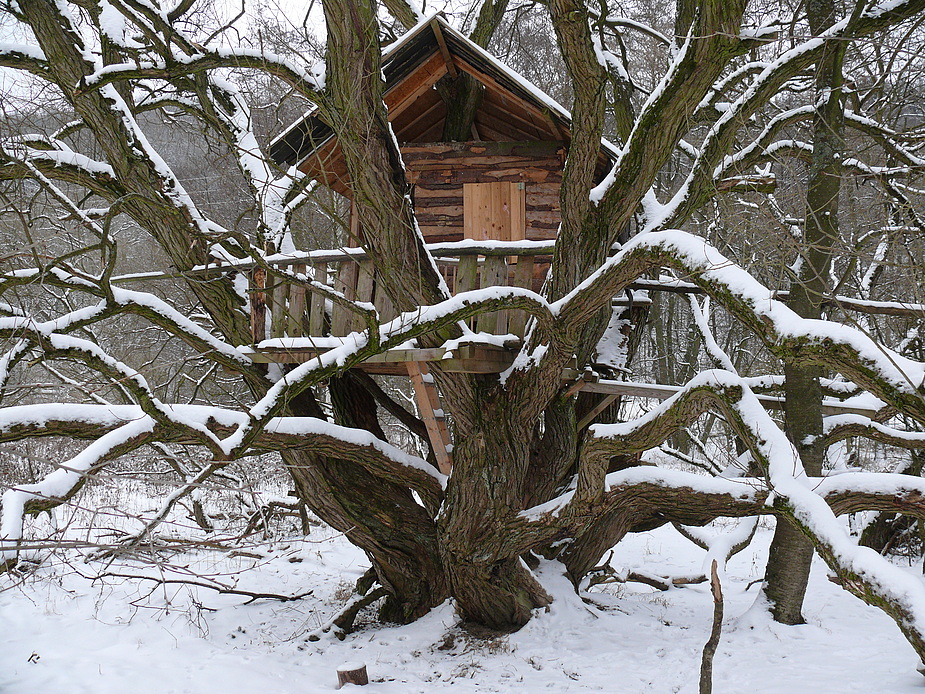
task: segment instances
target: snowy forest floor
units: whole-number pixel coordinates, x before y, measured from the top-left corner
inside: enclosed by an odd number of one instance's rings
[[[534,692],[697,693],[701,651],[710,631],[713,610],[708,583],[659,592],[639,583],[603,585],[576,597],[554,562],[541,565],[540,579],[557,600],[519,632],[489,639],[478,638],[460,629],[451,604],[445,604],[414,624],[402,627],[376,623],[373,610],[361,614],[358,631],[341,641],[329,635],[310,643],[305,636],[326,624],[349,599],[354,582],[368,568],[364,555],[331,530],[318,526],[305,538],[286,525],[264,540],[252,540],[237,551],[197,549],[173,554],[161,564],[129,560],[84,562],[76,550],[58,550],[26,576],[0,578],[0,693],[9,694],[30,692],[199,694],[259,692],[290,694],[336,690],[336,667],[349,660],[366,662],[371,682],[362,692],[397,694],[444,692]],[[916,658],[892,620],[828,582],[823,564],[815,564],[805,611],[808,624],[791,628],[774,624],[756,602],[758,584],[748,587],[763,571],[771,528],[763,524],[750,548],[731,559],[723,586],[726,600],[722,639],[715,658],[714,693],[921,693],[925,680],[915,671]],[[669,526],[629,538],[616,549],[611,564],[620,571],[633,568],[668,576],[702,573],[704,553]],[[193,580],[196,574],[244,590],[292,595],[312,591],[297,601],[254,600],[179,583],[166,585],[111,576],[100,578],[103,573],[157,576]]]

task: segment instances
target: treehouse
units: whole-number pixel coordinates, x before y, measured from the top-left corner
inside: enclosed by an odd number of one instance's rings
[[[561,106],[436,16],[412,29],[384,52],[385,102],[406,168],[418,224],[444,278],[453,293],[500,285],[541,288],[559,225],[559,191],[570,138],[570,116]],[[363,328],[362,318],[345,306],[325,301],[324,296],[259,270],[252,276],[253,359],[264,362],[303,363],[340,344],[340,338]],[[479,339],[438,348],[406,348],[389,350],[363,362],[359,368],[374,374],[411,375],[426,424],[439,408],[432,386],[427,387],[427,363],[439,361],[443,370],[495,374],[509,367],[526,325],[526,314],[515,309],[478,316],[470,326]],[[280,165],[293,166],[350,200],[351,183],[338,140],[331,128],[310,112],[271,143],[271,155]],[[374,304],[383,321],[396,317],[389,299],[378,287],[375,271],[361,247],[297,254],[278,263],[341,291],[347,298]],[[440,142],[448,110],[436,87],[441,78],[470,74],[484,90],[467,142]],[[603,141],[596,166],[599,180],[611,168],[617,150]],[[351,212],[351,239],[363,238],[355,212]]]
[[[559,223],[559,184],[569,143],[570,115],[552,99],[451,27],[439,15],[421,23],[384,51],[383,64],[390,124],[398,140],[412,190],[418,225],[454,292],[508,283],[540,289]],[[342,337],[359,326],[349,310],[334,305],[326,315],[322,297],[305,295],[298,287],[277,283],[255,302],[254,340],[258,358],[265,361],[298,362],[315,356],[324,342],[316,341],[316,347],[295,347],[306,343],[281,338]],[[277,164],[294,166],[350,200],[352,188],[336,135],[311,111],[274,140],[269,151]],[[301,270],[311,267],[315,280],[325,281],[352,299],[374,303],[385,321],[394,316],[387,297],[377,292],[375,274],[361,248],[315,252],[282,262]],[[448,112],[435,86],[445,75],[470,74],[484,89],[468,142],[439,142]],[[445,368],[488,373],[502,371],[509,359],[493,352],[504,352],[497,344],[465,353],[477,357],[446,360],[446,354],[418,354],[426,358],[414,361],[441,359]],[[474,327],[480,333],[521,336],[526,317],[512,312],[482,316]],[[374,373],[406,373],[402,365],[408,354],[383,355],[362,368]],[[617,153],[613,146],[603,141],[598,158],[598,177],[604,177]],[[351,213],[351,239],[363,238],[355,214]],[[476,242],[509,242],[513,247],[492,243],[479,248]]]

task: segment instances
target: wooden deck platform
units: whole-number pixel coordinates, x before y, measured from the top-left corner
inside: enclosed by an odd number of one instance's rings
[[[503,346],[481,343],[468,343],[452,348],[441,347],[431,348],[400,348],[389,350],[368,359],[356,367],[370,374],[408,376],[407,364],[440,362],[442,370],[449,372],[480,373],[484,374],[501,373],[512,364],[519,343]],[[332,348],[329,344],[310,345],[310,337],[289,345],[283,345],[275,340],[266,341],[246,350],[254,362],[261,363],[305,363],[317,358]]]

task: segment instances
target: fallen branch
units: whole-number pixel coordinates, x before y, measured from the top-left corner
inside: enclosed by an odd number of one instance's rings
[[[237,595],[250,598],[243,604],[249,604],[259,599],[277,600],[283,602],[297,601],[313,594],[313,590],[293,595],[248,591],[235,588],[219,583],[213,583],[184,579],[172,579],[141,575],[125,574],[110,572],[105,572],[94,577],[84,576],[94,581],[106,578],[122,578],[134,580],[148,580],[164,585],[177,584],[194,586],[213,590],[220,594]]]
[[[335,637],[341,640],[352,630],[356,617],[361,610],[390,593],[385,587],[379,587],[363,595],[359,595],[347,603],[337,615],[320,628],[312,632],[305,638],[309,641],[319,641],[324,634],[333,633]]]

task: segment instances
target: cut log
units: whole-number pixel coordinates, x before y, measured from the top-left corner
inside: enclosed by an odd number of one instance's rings
[[[337,668],[338,682],[338,690],[346,684],[363,685],[367,685],[369,682],[365,663],[353,662],[349,662],[343,664]]]

